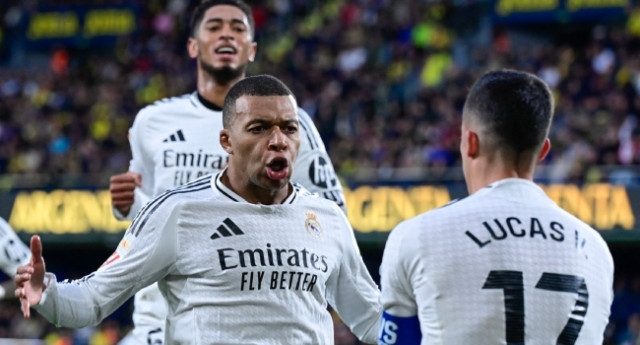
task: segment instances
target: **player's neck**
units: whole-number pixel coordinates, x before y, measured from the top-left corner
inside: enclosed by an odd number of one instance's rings
[[[197,84],[197,90],[199,95],[208,101],[212,103],[221,108],[223,108],[224,100],[230,88],[238,81],[244,78],[244,75],[241,76],[225,84],[218,83],[216,80],[202,71],[200,69],[198,72],[199,74]]]
[[[254,204],[273,205],[278,204],[282,204],[289,196],[292,193],[293,189],[290,183],[282,188],[276,189],[270,189],[262,188],[254,184],[243,175],[235,174],[235,170],[229,166],[225,171],[221,178],[221,182],[227,187],[248,202]]]
[[[533,168],[529,165],[519,167],[512,164],[505,164],[504,162],[488,161],[477,161],[475,167],[470,172],[470,181],[467,181],[468,185],[469,193],[472,194],[485,187],[498,181],[510,178],[519,178],[533,181]]]

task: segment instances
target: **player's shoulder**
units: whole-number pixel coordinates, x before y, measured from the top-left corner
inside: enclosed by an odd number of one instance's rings
[[[185,110],[196,106],[193,101],[191,92],[179,96],[169,97],[158,100],[142,108],[136,116],[136,120],[165,115],[170,115],[176,112],[181,112]]]
[[[183,204],[195,200],[200,200],[211,197],[212,193],[211,181],[212,175],[206,175],[178,187],[166,191],[160,194],[147,204],[147,206],[151,205],[155,208],[172,209],[182,207]]]
[[[190,104],[194,106],[192,98],[194,93],[187,93],[177,96],[167,97],[163,98],[152,103],[143,108],[148,111],[156,110],[163,109],[161,110],[168,109],[172,109],[178,107],[183,107],[187,104]]]
[[[314,123],[312,118],[310,116],[304,109],[300,108],[298,108],[298,118],[300,125],[300,129],[304,132],[310,134],[316,134],[317,130]]]
[[[300,184],[292,181],[291,183],[295,192],[301,197],[306,198],[308,197],[313,198],[318,198],[318,194],[310,191]]]
[[[468,197],[454,199],[443,205],[422,213],[411,219],[412,223],[422,223],[443,220],[454,220],[457,215],[467,213],[472,208],[476,207],[477,203],[473,201],[473,196],[466,196]]]
[[[166,193],[177,199],[200,198],[206,197],[211,195],[210,192],[212,189],[212,178],[214,178],[214,175],[208,174],[191,181],[180,186],[165,192]]]
[[[300,124],[300,128],[302,132],[312,134],[316,134],[317,132],[314,122],[310,115],[302,108],[298,107],[298,119]]]
[[[331,212],[338,211],[338,213],[343,214],[341,209],[335,202],[328,199],[322,197],[317,193],[312,192],[307,189],[302,185],[296,182],[292,182],[293,187],[296,194],[296,199],[298,199],[298,203],[310,204],[319,206]]]
[[[296,197],[300,203],[318,203],[318,202],[322,204],[326,199],[322,198],[316,193],[310,191],[300,184],[292,181],[291,183],[296,194]]]
[[[391,232],[387,241],[400,243],[407,241],[411,242],[418,241],[420,237],[426,235],[423,233],[435,233],[437,232],[446,233],[450,227],[446,224],[454,224],[461,217],[459,216],[468,213],[469,205],[473,204],[468,202],[469,197],[459,199],[455,199],[441,206],[419,214],[411,218],[402,221],[397,224]]]
[[[578,236],[582,238],[590,238],[597,243],[605,251],[609,252],[608,246],[602,236],[597,230],[587,223],[573,214],[554,203],[550,207],[558,219],[565,224],[571,224],[569,225],[575,232],[579,233]]]
[[[299,107],[298,108],[298,115],[301,121],[303,120],[306,121],[312,121],[311,117],[310,116],[303,108]]]

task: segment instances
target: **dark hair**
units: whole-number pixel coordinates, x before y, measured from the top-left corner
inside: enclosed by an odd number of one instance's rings
[[[234,6],[240,9],[247,17],[249,24],[249,28],[252,38],[255,38],[255,23],[251,8],[248,4],[241,0],[204,0],[193,10],[190,22],[190,36],[195,37],[198,26],[200,25],[203,19],[205,12],[209,9],[214,6],[221,5],[227,5]]]
[[[245,95],[254,96],[288,96],[293,94],[289,88],[280,80],[270,75],[258,75],[245,78],[233,85],[226,95],[223,106],[223,128],[229,128],[232,120],[236,116],[235,107],[236,100]]]
[[[487,73],[474,84],[469,93],[465,102],[463,115],[474,117],[478,122],[488,133],[489,145],[496,145],[502,148],[510,148],[516,153],[539,149],[547,137],[553,114],[553,99],[549,87],[539,78],[532,74],[520,71],[510,70],[500,70]]]

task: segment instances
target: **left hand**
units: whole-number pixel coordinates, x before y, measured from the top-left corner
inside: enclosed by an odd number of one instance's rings
[[[45,288],[44,284],[45,266],[44,260],[42,256],[42,244],[39,236],[35,235],[31,238],[30,244],[32,255],[30,262],[28,264],[18,267],[16,276],[14,277],[14,281],[17,287],[15,291],[15,295],[20,298],[21,305],[21,309],[25,318],[30,318],[30,307],[39,303],[42,297],[42,294]]]

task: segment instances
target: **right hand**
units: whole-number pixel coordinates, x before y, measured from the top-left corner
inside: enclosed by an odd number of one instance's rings
[[[134,191],[136,187],[140,187],[142,176],[137,173],[129,171],[128,172],[112,176],[111,175],[109,189],[112,205],[124,216],[128,215],[134,202]]]
[[[30,244],[32,256],[28,264],[18,267],[16,276],[13,278],[16,286],[15,296],[20,298],[21,305],[21,309],[25,318],[30,318],[30,307],[39,303],[42,297],[42,294],[45,288],[44,286],[45,264],[42,255],[42,244],[39,236],[35,235],[31,237]]]

